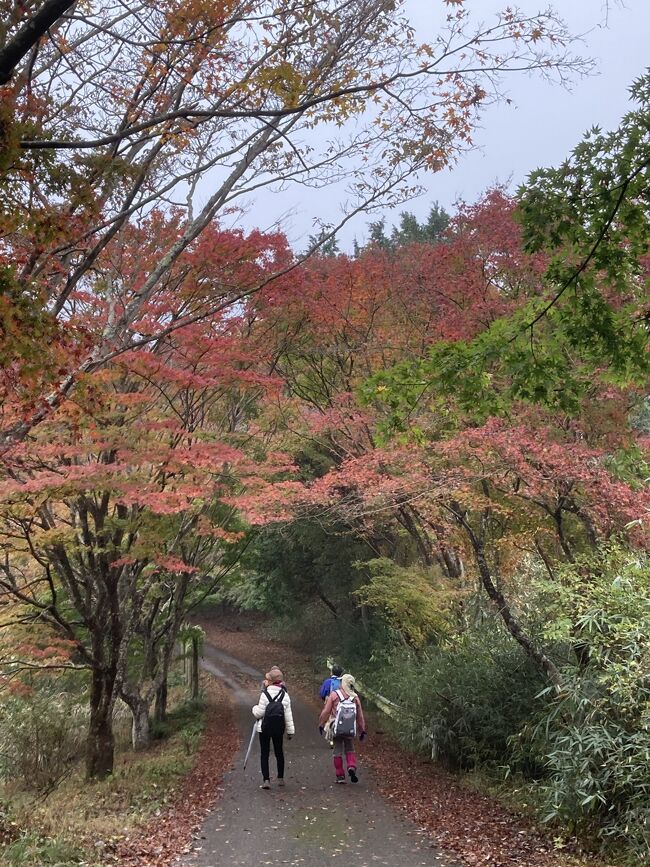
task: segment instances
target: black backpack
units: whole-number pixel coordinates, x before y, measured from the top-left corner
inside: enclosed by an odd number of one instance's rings
[[[281,734],[284,732],[285,722],[284,708],[282,702],[286,694],[286,689],[282,688],[275,697],[271,697],[266,688],[262,691],[266,695],[268,702],[262,722],[261,730],[264,734]]]

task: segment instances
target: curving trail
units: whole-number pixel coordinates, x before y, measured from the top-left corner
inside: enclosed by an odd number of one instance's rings
[[[269,865],[298,865],[302,867],[328,867],[339,862],[348,867],[458,867],[459,862],[432,847],[426,835],[411,824],[396,815],[375,788],[373,781],[361,758],[358,784],[335,785],[330,751],[318,734],[316,710],[292,692],[292,703],[297,735],[284,747],[287,763],[285,789],[278,788],[273,779],[271,791],[260,790],[259,749],[255,743],[247,769],[242,771],[243,757],[249,739],[253,720],[250,709],[257,699],[261,672],[210,645],[205,645],[203,667],[229,685],[236,705],[242,745],[234,767],[224,778],[222,797],[194,841],[194,852],[179,862],[188,867],[263,867]]]

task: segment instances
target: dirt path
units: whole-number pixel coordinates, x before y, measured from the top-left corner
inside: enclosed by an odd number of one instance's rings
[[[273,782],[271,791],[260,790],[259,749],[256,743],[247,769],[242,771],[243,755],[249,740],[253,721],[250,709],[257,699],[261,672],[210,645],[205,645],[203,666],[216,676],[225,679],[232,689],[242,737],[242,747],[234,768],[224,777],[222,798],[208,817],[195,841],[194,854],[180,862],[188,867],[215,867],[226,864],[236,867],[261,867],[265,865],[300,865],[304,867],[326,867],[340,859],[347,867],[380,867],[456,867],[458,862],[433,847],[426,834],[394,813],[376,789],[372,775],[360,760],[359,784],[335,785],[330,750],[318,734],[316,711],[297,695],[291,694],[297,734],[286,746],[286,787],[282,790]]]

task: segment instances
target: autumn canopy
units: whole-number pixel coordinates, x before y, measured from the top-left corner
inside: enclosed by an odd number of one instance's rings
[[[516,194],[499,187],[449,213],[434,203],[427,223],[402,210],[423,172],[447,170],[469,146],[485,106],[501,99],[505,76],[524,70],[562,81],[586,69],[563,22],[551,9],[532,15],[510,7],[481,24],[462,0],[441,1],[441,30],[422,44],[395,0],[281,2],[69,3],[4,3],[0,57],[0,691],[15,713],[67,678],[63,692],[80,712],[87,777],[104,778],[115,768],[115,714],[128,708],[133,749],[145,751],[167,711],[168,689],[180,641],[197,609],[209,604],[272,611],[278,599],[296,634],[314,636],[325,622],[340,644],[316,650],[345,654],[408,710],[401,737],[457,768],[504,765],[543,784],[554,820],[632,847],[647,844],[648,803],[641,786],[641,757],[648,748],[648,574],[650,409],[648,403],[648,76],[633,85],[631,110],[612,134],[593,131],[559,169],[539,170]],[[347,182],[339,225],[322,227],[300,254],[282,232],[236,229],[242,209],[262,188],[317,187]],[[385,219],[373,222],[353,253],[339,252],[336,232],[356,213],[401,208],[401,222],[387,235]],[[606,732],[615,766],[606,779],[596,767]],[[11,779],[17,761],[0,759],[0,777]],[[580,771],[571,737],[588,753]]]

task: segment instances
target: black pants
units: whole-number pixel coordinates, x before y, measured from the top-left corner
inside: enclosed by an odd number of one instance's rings
[[[283,731],[262,732],[259,734],[261,758],[261,770],[264,781],[270,779],[269,767],[270,745],[272,741],[277,764],[277,771],[278,779],[284,779]]]

